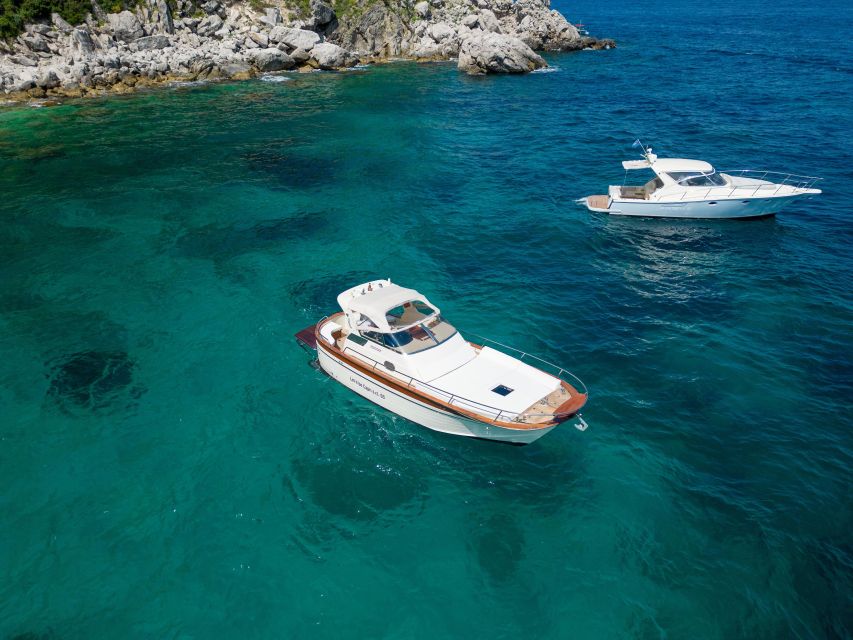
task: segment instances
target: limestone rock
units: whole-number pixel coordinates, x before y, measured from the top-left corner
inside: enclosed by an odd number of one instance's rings
[[[71,36],[71,46],[72,52],[77,58],[91,56],[94,52],[95,46],[87,27],[73,29]]]
[[[20,54],[9,57],[13,63],[21,66],[34,67],[38,66],[38,61],[32,57]]]
[[[36,82],[36,86],[42,89],[52,89],[57,87],[60,85],[60,81],[56,73],[52,70],[49,70],[39,76]]]
[[[265,48],[252,52],[252,59],[255,65],[259,70],[264,72],[285,70],[293,68],[296,65],[294,59],[284,52],[276,48]]]
[[[429,3],[424,0],[414,5],[414,10],[417,15],[423,19],[426,19],[430,17],[430,7]]]
[[[265,10],[265,15],[261,17],[261,21],[267,24],[272,27],[279,25],[282,21],[280,10],[276,7],[272,7]]]
[[[302,49],[309,51],[317,44],[321,41],[321,37],[316,33],[308,30],[278,26],[271,30],[269,36],[270,41],[276,43],[281,43],[292,49]]]
[[[90,4],[92,9],[92,14],[97,22],[102,24],[107,22],[107,15],[96,0],[90,0]]]
[[[202,10],[209,15],[217,15],[221,9],[220,3],[216,0],[210,0],[202,4],[201,5]]]
[[[106,15],[114,37],[118,40],[129,42],[144,35],[144,31],[141,24],[136,16],[129,11],[126,10],[119,13],[113,13]]]
[[[163,49],[171,44],[168,37],[164,35],[153,35],[139,38],[135,42],[139,51],[152,50],[156,50]]]
[[[221,68],[222,74],[226,77],[236,80],[247,79],[253,76],[252,66],[244,62],[236,61],[223,65]]]
[[[484,9],[478,14],[478,24],[483,31],[497,33],[501,33],[500,23],[492,10]]]
[[[544,60],[520,39],[502,34],[475,32],[463,41],[460,48],[457,66],[459,70],[463,71],[471,75],[490,73],[523,73],[548,66]]]
[[[174,22],[170,6],[166,0],[148,0],[154,4],[154,10],[151,12],[150,21],[160,33],[174,34]]]
[[[310,53],[302,48],[295,49],[289,54],[298,65],[306,63],[310,58]]]
[[[440,22],[441,23],[434,24],[428,29],[429,34],[435,42],[439,43],[449,38],[452,38],[456,33],[452,27],[446,23]]]
[[[203,19],[196,28],[196,33],[200,36],[210,36],[223,27],[223,21],[216,13]]]
[[[320,69],[324,69],[328,70],[351,67],[357,63],[358,59],[355,55],[339,46],[328,42],[316,44],[311,51],[311,56],[317,63]]]
[[[308,26],[313,28],[322,29],[331,24],[336,18],[333,8],[326,0],[310,0],[311,17],[308,22]]]
[[[336,30],[334,37],[335,42],[348,49],[386,57],[398,56],[405,53],[407,48],[405,41],[410,34],[409,29],[400,16],[381,3],[377,3],[372,6],[359,17]]]
[[[254,32],[249,32],[248,37],[256,43],[259,47],[264,48],[269,48],[269,40],[268,36],[262,33]]]
[[[22,36],[21,39],[29,49],[35,52],[48,52],[49,50],[47,42],[41,34],[36,33],[28,36]]]
[[[51,19],[52,23],[57,30],[64,33],[68,33],[72,31],[72,26],[59,15],[59,14],[55,12],[51,14]]]
[[[33,71],[25,70],[20,73],[18,79],[12,79],[10,86],[13,91],[21,92],[26,91],[35,87],[37,76]]]

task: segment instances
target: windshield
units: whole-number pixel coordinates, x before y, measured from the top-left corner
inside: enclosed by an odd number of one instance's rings
[[[684,186],[697,186],[701,187],[718,186],[726,186],[727,184],[724,178],[719,174],[715,172],[709,174],[705,174],[693,172],[668,172],[669,177]]]
[[[431,316],[435,315],[436,310],[424,302],[419,300],[404,303],[404,304],[386,311],[386,319],[391,329],[398,327],[402,328],[422,322]]]
[[[390,333],[384,333],[367,331],[362,333],[363,336],[377,343],[400,353],[413,354],[441,344],[457,333],[456,329],[439,315],[432,318],[427,322],[416,325],[401,331]]]

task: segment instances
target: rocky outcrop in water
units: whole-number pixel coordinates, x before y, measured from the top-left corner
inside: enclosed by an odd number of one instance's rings
[[[461,44],[457,65],[459,69],[471,75],[490,73],[523,73],[547,66],[545,60],[520,39],[498,33],[482,33],[467,37]]]
[[[327,0],[310,0],[307,10],[280,5],[257,9],[257,3],[186,0],[141,0],[134,10],[107,13],[93,0],[91,13],[81,25],[71,25],[56,14],[42,24],[31,24],[12,42],[0,42],[0,91],[12,99],[96,95],[111,91],[120,93],[160,82],[178,80],[243,79],[259,73],[289,70],[341,69],[364,63],[400,57],[421,60],[445,60],[459,57],[459,68],[469,73],[526,72],[546,64],[533,50],[567,51],[585,48],[609,48],[613,42],[581,37],[573,26],[544,0],[422,0],[414,4],[360,0],[338,16]]]

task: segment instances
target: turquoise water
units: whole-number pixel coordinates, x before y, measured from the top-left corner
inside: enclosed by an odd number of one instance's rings
[[[618,51],[549,56],[555,71],[512,78],[466,79],[451,65],[394,64],[353,72],[168,90],[41,109],[0,111],[0,514],[0,638],[709,638],[849,638],[853,632],[851,513],[852,253],[849,195],[853,121],[851,42],[851,8],[772,3],[608,4],[572,4],[570,14],[620,42]],[[585,434],[566,425],[530,447],[514,448],[438,435],[379,409],[314,371],[291,336],[333,309],[337,292],[369,277],[387,277],[425,292],[454,323],[570,366],[592,389]],[[572,201],[622,179],[620,165],[636,135],[668,154],[705,158],[721,167],[758,167],[824,176],[824,194],[768,219],[743,223],[627,220],[589,214]]]

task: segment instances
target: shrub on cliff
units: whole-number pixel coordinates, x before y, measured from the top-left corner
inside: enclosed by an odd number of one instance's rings
[[[56,12],[65,20],[73,25],[83,22],[87,13],[91,12],[92,8],[90,0],[0,0],[0,39],[11,39],[21,32],[26,24],[49,18],[52,12]],[[108,0],[100,4],[109,12],[118,11],[137,4],[137,0]]]

